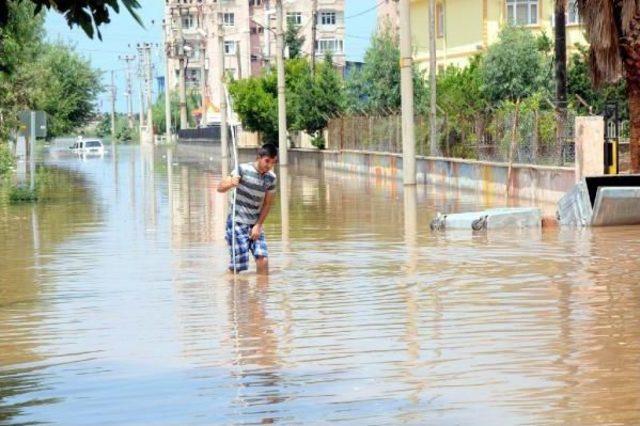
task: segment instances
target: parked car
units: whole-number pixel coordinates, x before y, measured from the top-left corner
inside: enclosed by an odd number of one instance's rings
[[[101,141],[96,139],[89,139],[87,140],[80,140],[75,142],[73,146],[70,147],[75,154],[82,155],[104,155],[104,147]]]

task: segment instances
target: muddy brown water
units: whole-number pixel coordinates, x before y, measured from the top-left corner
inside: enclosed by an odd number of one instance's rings
[[[147,149],[123,146],[101,158],[77,158],[53,147],[43,160],[54,184],[64,188],[65,196],[40,205],[0,206],[0,424],[232,424],[345,422],[351,424],[638,424],[640,415],[640,227],[481,233],[431,233],[427,226],[436,211],[465,211],[488,206],[477,194],[421,186],[407,191],[398,182],[295,167],[280,175],[278,199],[266,224],[272,274],[264,279],[250,272],[234,280],[223,273],[228,260],[223,235],[226,199],[215,191],[222,169],[205,148]]]

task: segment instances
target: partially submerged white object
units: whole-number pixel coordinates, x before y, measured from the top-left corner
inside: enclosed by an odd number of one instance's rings
[[[595,176],[587,177],[574,186],[559,202],[557,215],[561,225],[578,226],[604,226],[640,224],[640,175],[612,175],[610,176]]]
[[[540,228],[542,220],[542,213],[539,208],[527,207],[517,207],[513,208],[497,208],[476,212],[448,214],[443,214],[439,213],[431,223],[431,230],[460,229],[465,229],[478,231],[485,229],[522,228]]]

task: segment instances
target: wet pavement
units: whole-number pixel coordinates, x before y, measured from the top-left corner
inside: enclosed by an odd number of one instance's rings
[[[279,170],[278,198],[265,227],[270,252],[271,276],[262,278],[251,272],[235,280],[224,273],[228,258],[223,232],[227,197],[214,191],[222,173],[215,151],[194,147],[144,149],[124,145],[100,158],[78,158],[54,147],[45,157],[48,190],[57,195],[44,204],[0,207],[0,424],[234,424],[346,422],[352,424],[638,424],[640,413],[640,227],[478,233],[462,232],[431,233],[428,224],[437,211],[458,212],[492,206],[478,194],[420,186],[413,191],[394,181],[308,169]]]

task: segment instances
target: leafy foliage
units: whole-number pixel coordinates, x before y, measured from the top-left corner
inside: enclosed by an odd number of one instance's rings
[[[5,25],[0,28],[0,116],[0,139],[6,139],[10,131],[16,128],[18,124],[17,115],[19,111],[28,109],[45,110],[48,115],[48,125],[49,137],[60,135],[86,123],[94,114],[96,96],[102,89],[99,72],[92,69],[88,61],[76,53],[73,48],[62,44],[48,44],[44,42],[43,18],[42,14],[34,14],[36,9],[33,3],[26,1],[8,3],[8,15]]]
[[[551,61],[540,49],[545,49],[548,43],[540,42],[526,29],[518,27],[505,27],[500,34],[500,40],[488,48],[481,70],[482,80],[482,90],[490,101],[495,103],[505,100],[515,100],[525,98],[537,92],[550,90],[549,84],[553,81],[551,77]]]
[[[99,30],[100,25],[105,24],[110,22],[112,12],[119,13],[120,9],[120,3],[124,6],[138,23],[142,26],[142,22],[136,12],[140,7],[138,0],[28,0],[37,15],[42,8],[52,9],[64,15],[67,22],[70,27],[76,25],[80,26],[89,37],[93,38],[95,32],[101,40],[101,34]],[[11,9],[15,4],[20,2],[20,0],[0,0],[0,27],[4,27],[10,20]]]
[[[0,176],[7,174],[12,168],[15,162],[13,157],[6,143],[0,143]]]
[[[343,87],[341,79],[334,68],[330,56],[326,56],[324,62],[318,64],[316,76],[312,74],[310,65],[306,59],[289,59],[285,65],[285,79],[287,99],[287,120],[288,130],[304,131],[312,135],[326,127],[328,119],[342,111],[343,105]],[[230,82],[229,89],[234,102],[234,109],[238,114],[245,129],[262,133],[265,142],[276,142],[278,138],[277,85],[277,76],[275,70],[269,69],[263,76]]]
[[[400,109],[401,102],[400,87],[400,65],[399,61],[400,55],[398,35],[387,27],[372,36],[371,45],[365,53],[363,69],[350,75],[346,85],[347,110],[351,112],[381,113],[386,114]],[[418,111],[423,110],[428,102],[428,92],[423,74],[414,66],[413,72],[414,96]]]
[[[91,68],[90,62],[80,56],[69,47],[62,44],[49,45],[39,57],[36,66],[39,77],[35,81],[38,88],[38,95],[35,102],[36,109],[43,110],[48,114],[47,128],[48,136],[52,137],[67,134],[79,126],[83,125],[93,118],[95,109],[94,101],[103,88],[100,81],[101,73]]]
[[[573,107],[582,114],[589,114],[588,108],[578,102],[575,95],[579,95],[583,99],[592,107],[592,112],[598,114],[602,112],[606,104],[614,103],[619,106],[620,115],[622,119],[628,119],[629,116],[625,81],[621,80],[616,83],[609,83],[602,84],[600,88],[595,88],[590,77],[589,62],[589,54],[585,46],[579,46],[578,51],[572,55],[569,61],[568,73],[567,77],[568,91]]]
[[[287,27],[284,38],[285,45],[288,49],[288,59],[295,59],[301,57],[302,49],[305,40],[304,36],[300,35],[300,26],[289,22],[289,25]]]

